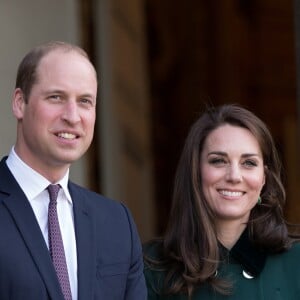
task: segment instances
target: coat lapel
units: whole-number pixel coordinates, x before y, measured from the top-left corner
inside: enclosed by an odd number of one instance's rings
[[[75,229],[77,249],[78,277],[78,300],[84,300],[93,298],[94,290],[94,283],[96,271],[96,259],[95,246],[94,242],[95,240],[93,226],[92,213],[87,204],[88,201],[85,201],[86,195],[83,190],[74,184],[70,183],[69,188],[73,203],[74,207],[74,213]]]
[[[21,235],[30,253],[32,258],[44,281],[49,294],[50,298],[59,300],[63,298],[54,268],[50,257],[49,252],[38,224],[33,211],[25,195],[9,170],[5,162],[6,158],[3,158],[0,164],[0,192],[6,194],[6,197],[0,196],[4,205],[5,205],[10,212]]]

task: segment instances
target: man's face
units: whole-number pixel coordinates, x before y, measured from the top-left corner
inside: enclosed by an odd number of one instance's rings
[[[52,171],[65,172],[71,163],[80,158],[86,151],[92,141],[95,121],[95,112],[97,88],[97,81],[94,69],[88,60],[81,55],[73,51],[66,52],[59,50],[54,50],[42,58],[37,69],[37,81],[32,87],[26,104],[22,91],[17,89],[14,96],[13,107],[14,114],[18,120],[18,134],[15,148],[17,153],[27,164],[40,173],[44,175]]]

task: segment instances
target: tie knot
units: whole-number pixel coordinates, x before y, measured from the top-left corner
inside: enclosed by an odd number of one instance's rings
[[[50,198],[50,202],[56,202],[58,195],[59,191],[61,187],[59,184],[50,184],[47,188]]]

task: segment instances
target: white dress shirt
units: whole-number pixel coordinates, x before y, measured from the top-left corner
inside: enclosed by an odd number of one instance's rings
[[[26,196],[33,210],[41,230],[47,246],[49,249],[48,234],[48,215],[49,195],[47,189],[48,186],[51,182],[24,163],[12,148],[6,161],[7,165]],[[77,280],[77,258],[76,243],[74,226],[73,205],[72,200],[68,189],[69,169],[63,178],[54,184],[60,184],[62,187],[59,192],[57,202],[57,208],[58,216],[65,252],[72,295],[72,299],[77,300],[77,294],[78,285]]]

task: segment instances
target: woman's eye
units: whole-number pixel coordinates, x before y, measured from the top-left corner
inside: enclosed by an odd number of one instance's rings
[[[221,165],[226,163],[225,159],[221,158],[213,158],[209,160],[209,163],[213,165]]]
[[[257,166],[257,162],[252,160],[246,160],[243,164],[248,167],[253,167]]]

